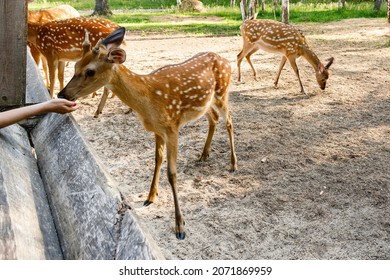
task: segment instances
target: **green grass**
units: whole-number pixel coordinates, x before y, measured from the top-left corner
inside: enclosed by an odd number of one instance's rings
[[[153,33],[160,33],[164,34],[181,33],[218,36],[235,35],[239,34],[239,26],[242,22],[239,7],[229,7],[230,0],[202,0],[207,7],[207,11],[203,13],[182,13],[175,9],[176,0],[109,0],[110,8],[114,11],[114,15],[109,19],[125,27],[130,31],[144,34]],[[304,3],[290,0],[290,23],[315,22],[324,22],[337,21],[350,18],[373,18],[380,17],[385,19],[387,14],[386,5],[382,5],[382,9],[378,12],[373,10],[373,2],[364,2],[357,0],[347,4],[346,9],[338,10],[337,2],[308,0]],[[62,4],[69,4],[79,10],[92,10],[95,4],[95,0],[75,0],[71,1],[37,0],[28,6],[31,9],[36,9],[56,6]],[[257,18],[264,18],[280,20],[280,8],[275,11],[268,0],[264,12],[260,11]],[[213,17],[212,22],[207,18]],[[175,22],[174,18],[178,18]]]

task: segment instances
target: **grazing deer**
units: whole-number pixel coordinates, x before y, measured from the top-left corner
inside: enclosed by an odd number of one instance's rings
[[[110,33],[119,28],[119,25],[103,18],[97,18],[78,17],[61,20],[51,21],[43,24],[28,22],[28,41],[34,44],[41,54],[45,56],[48,65],[50,85],[50,93],[53,97],[55,82],[55,78],[58,65],[60,65],[58,74],[58,78],[60,82],[60,89],[64,88],[64,69],[63,64],[67,61],[78,61],[82,56],[82,45],[84,38],[85,31],[88,31],[92,42],[96,43],[101,38],[109,35]]]
[[[28,20],[30,23],[43,24],[55,20],[68,19],[66,18],[78,17],[80,16],[79,12],[70,5],[60,5],[52,8],[36,10],[37,11],[28,10]],[[48,88],[50,87],[49,82],[48,72],[46,58],[42,57],[39,51],[32,42],[29,41],[28,43],[32,57],[38,66],[40,61],[41,61],[46,80],[46,87]],[[60,67],[64,67],[64,63],[58,66]],[[59,72],[64,70],[59,68]]]
[[[329,58],[326,67],[322,64],[316,54],[311,49],[301,31],[293,26],[271,20],[247,19],[240,27],[241,33],[243,40],[243,46],[241,52],[237,55],[238,77],[239,82],[241,78],[240,64],[245,56],[252,69],[255,80],[257,80],[256,71],[251,63],[250,56],[260,49],[270,52],[282,55],[282,58],[276,78],[274,83],[276,88],[282,70],[287,60],[288,60],[298,79],[302,93],[306,94],[300,78],[298,68],[296,63],[296,59],[302,56],[311,64],[315,72],[317,81],[321,89],[324,90],[329,76],[328,70],[333,62],[333,57]]]
[[[228,104],[228,88],[231,77],[231,67],[227,60],[214,53],[209,52],[198,54],[182,63],[163,67],[147,75],[139,75],[131,71],[121,64],[125,61],[126,52],[118,47],[124,37],[124,28],[116,31],[99,43],[91,50],[89,42],[85,40],[83,58],[75,64],[75,73],[72,79],[58,95],[58,97],[73,100],[91,93],[100,87],[104,86],[112,90],[119,99],[130,107],[137,115],[145,129],[155,134],[155,165],[154,174],[148,197],[144,204],[146,206],[154,202],[158,193],[158,185],[163,157],[164,145],[167,149],[167,170],[168,180],[172,189],[175,208],[175,232],[178,239],[185,239],[184,220],[179,204],[176,182],[176,166],[178,150],[178,142],[179,128],[188,122],[206,115],[209,122],[209,131],[200,160],[204,161],[208,158],[212,139],[219,117],[220,111],[224,113],[230,142],[231,156],[231,171],[236,171],[237,163],[234,147],[233,127]]]

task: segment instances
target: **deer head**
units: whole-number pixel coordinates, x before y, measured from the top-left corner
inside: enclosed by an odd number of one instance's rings
[[[115,65],[123,63],[126,59],[126,53],[123,49],[119,48],[125,36],[125,28],[122,27],[113,32],[103,40],[101,38],[92,49],[87,31],[83,45],[83,57],[75,65],[75,70],[74,75],[70,81],[58,95],[58,98],[64,98],[70,100],[75,100],[81,97],[89,94],[108,84],[111,79],[111,70]]]
[[[332,64],[335,58],[331,57],[327,60],[328,62],[325,66],[321,63],[319,64],[318,71],[316,71],[316,78],[319,85],[322,90],[324,90],[326,86],[326,82],[329,77],[328,69]]]

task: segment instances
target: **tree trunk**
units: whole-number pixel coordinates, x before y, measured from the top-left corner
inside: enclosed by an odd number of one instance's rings
[[[289,0],[282,0],[282,22],[286,24],[289,24]]]
[[[246,7],[246,0],[241,0],[240,3],[240,8],[242,17],[242,21],[245,21],[246,19],[247,12]]]
[[[383,0],[375,0],[374,9],[375,11],[379,11],[381,7],[382,1]]]
[[[257,11],[258,1],[260,0],[241,0],[240,3],[240,7],[242,18],[243,21],[247,20],[245,19],[254,18],[255,19],[257,15]]]
[[[279,0],[272,0],[273,8],[274,18],[276,21],[276,11],[278,8],[278,4],[279,6],[278,1]]]
[[[108,0],[96,0],[95,5],[95,9],[92,15],[93,16],[109,16],[113,14],[109,7]]]
[[[339,12],[341,9],[345,9],[345,0],[338,0],[338,8]]]
[[[263,13],[265,10],[265,0],[262,0],[261,5],[261,9]]]
[[[387,12],[388,16],[388,22],[390,25],[390,0],[388,2],[388,14]]]
[[[251,18],[253,15],[254,19],[256,16],[257,4],[257,0],[250,0],[249,3],[248,9],[248,13],[247,18]]]

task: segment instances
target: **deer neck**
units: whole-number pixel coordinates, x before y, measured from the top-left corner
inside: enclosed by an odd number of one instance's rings
[[[134,73],[122,65],[118,65],[113,68],[114,73],[112,79],[107,87],[114,92],[117,97],[135,111],[139,113],[144,112],[147,108],[147,104],[149,103],[148,88],[141,75]]]
[[[312,66],[315,71],[318,72],[320,68],[321,63],[319,59],[315,53],[306,46],[302,45],[302,55]]]

